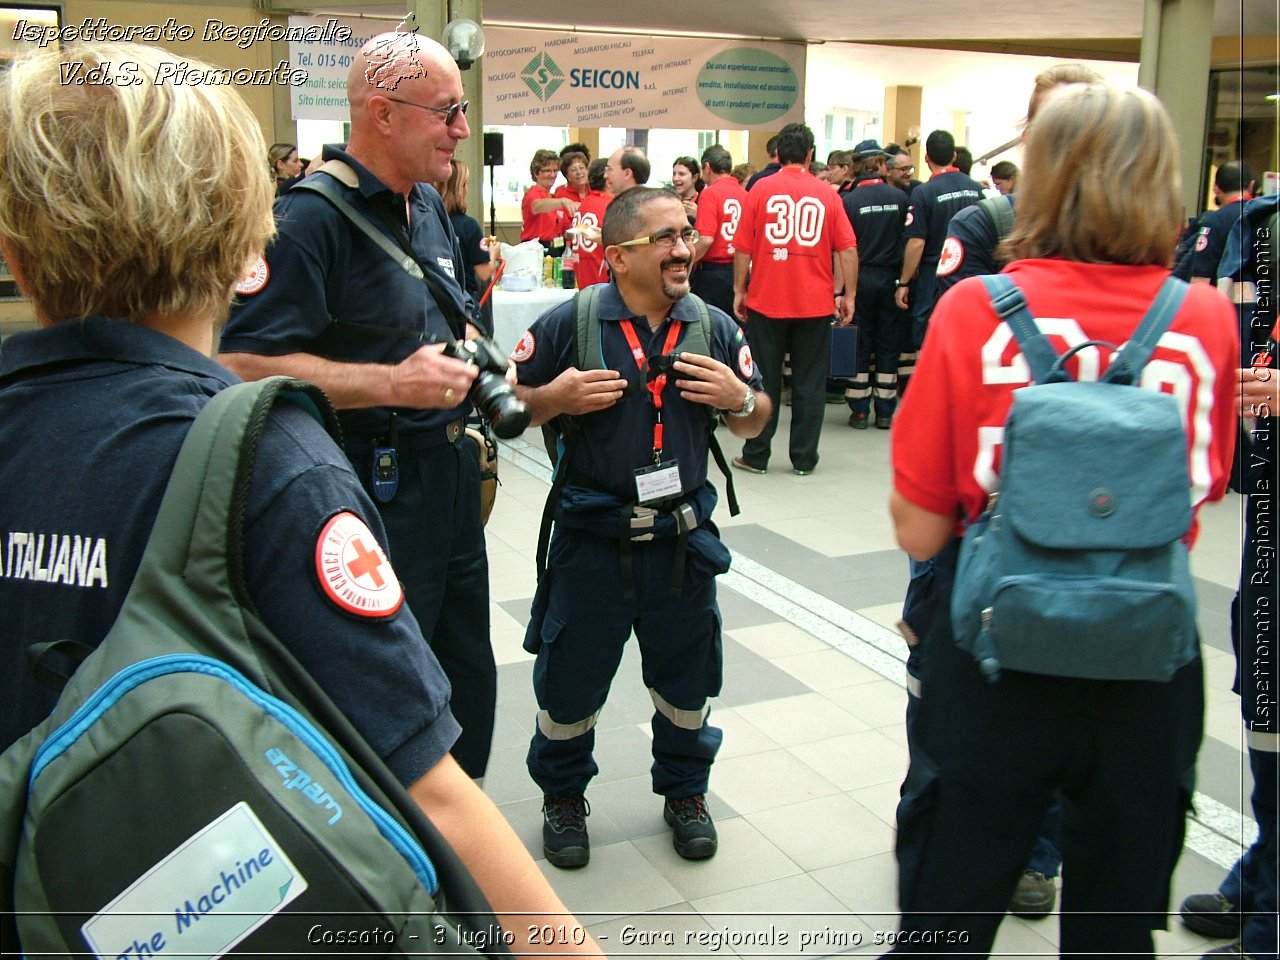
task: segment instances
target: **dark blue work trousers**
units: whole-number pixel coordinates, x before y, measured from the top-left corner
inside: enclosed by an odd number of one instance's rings
[[[768,467],[773,437],[777,429],[781,401],[783,357],[789,353],[792,372],[791,385],[791,421],[789,445],[790,460],[795,469],[813,470],[818,461],[818,444],[824,418],[830,358],[830,329],[832,317],[792,319],[774,319],[754,311],[748,311],[747,334],[755,364],[759,367],[766,390],[773,404],[772,413],[763,431],[756,437],[745,442],[742,457],[745,462],[757,468]]]
[[[630,562],[634,599],[628,599],[619,542],[584,531],[557,529],[549,548],[547,569],[538,592],[526,638],[526,649],[536,649],[533,683],[538,706],[557,724],[573,725],[603,709],[626,642],[633,630],[640,646],[644,684],[672,706],[686,712],[700,711],[720,691],[722,676],[721,621],[715,597],[715,576],[700,567],[692,553],[688,555],[678,596],[671,593],[677,541],[672,537],[631,543]],[[678,726],[656,708],[652,718],[652,791],[670,799],[706,793],[711,765],[722,741],[722,731],[705,723],[695,729]],[[582,794],[599,769],[593,755],[595,726],[575,737],[553,740],[536,729],[526,758],[531,777],[546,794]]]
[[[474,443],[463,436],[454,443],[438,442],[416,450],[411,438],[403,438],[398,451],[400,483],[392,501],[376,502],[388,535],[390,560],[403,585],[406,601],[452,687],[450,706],[463,731],[451,752],[465,772],[474,779],[484,776],[490,752],[496,706],[496,668],[490,637],[488,562],[480,509],[480,482],[478,456]],[[349,443],[347,452],[359,477],[368,485],[371,448]]]
[[[950,548],[935,558],[924,637],[923,690],[912,725],[916,748],[898,807],[897,853],[902,921],[896,953],[986,955],[1056,793],[1063,807],[1060,949],[1062,956],[1153,955],[1152,929],[1166,926],[1171,875],[1181,850],[1203,722],[1202,661],[1198,658],[1181,669],[1169,683],[1100,681],[1043,676],[1005,670],[994,684],[985,679],[971,656],[954,645],[949,607],[956,552]]]

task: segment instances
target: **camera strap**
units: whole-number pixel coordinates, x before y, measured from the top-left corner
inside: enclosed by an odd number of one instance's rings
[[[321,195],[346,219],[367,237],[409,275],[423,282],[444,318],[455,339],[464,339],[469,319],[457,308],[456,304],[418,257],[403,226],[380,210],[374,210],[381,221],[395,239],[395,244],[351,204],[331,180],[335,179],[349,187],[354,187],[355,172],[346,164],[336,160],[329,160],[317,172],[328,174],[328,178],[309,178],[295,185],[294,189],[305,189]]]

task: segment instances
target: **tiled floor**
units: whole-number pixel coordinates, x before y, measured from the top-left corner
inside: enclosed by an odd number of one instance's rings
[[[785,459],[786,415],[774,447],[782,451],[765,477],[734,473],[742,514],[731,519],[723,500],[716,519],[735,555],[734,569],[719,581],[725,631],[724,693],[712,706],[712,721],[724,730],[724,745],[712,772],[710,801],[720,834],[720,853],[710,861],[690,864],[676,856],[648,780],[650,702],[632,643],[599,723],[596,755],[601,771],[589,790],[592,858],[582,871],[561,871],[542,860],[540,794],[525,771],[524,757],[536,710],[530,684],[532,659],[520,646],[535,581],[533,556],[547,483],[546,461],[534,433],[503,447],[502,488],[488,528],[493,601],[493,637],[499,664],[499,718],[486,790],[502,808],[561,895],[613,956],[810,957],[880,954],[875,937],[896,929],[894,810],[906,760],[902,684],[904,645],[894,630],[906,581],[906,557],[896,550],[887,513],[889,433],[849,430],[843,406],[828,406],[819,467],[811,477],[795,477]],[[1198,814],[1174,878],[1174,907],[1188,893],[1214,889],[1254,826],[1246,814],[1249,785],[1242,755],[1238,702],[1229,689],[1233,665],[1226,617],[1239,565],[1240,503],[1235,497],[1206,510],[1195,558],[1207,663],[1207,737],[1201,753]],[[995,946],[998,956],[1056,956],[1056,917],[1037,922],[1006,918]],[[1175,920],[1156,939],[1161,956],[1198,956],[1213,943],[1185,931]],[[723,434],[727,457],[737,454],[738,442]]]

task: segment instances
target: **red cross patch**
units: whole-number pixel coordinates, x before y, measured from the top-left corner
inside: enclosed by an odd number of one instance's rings
[[[395,613],[403,603],[404,596],[400,582],[378,542],[364,521],[353,513],[344,511],[331,518],[324,526],[317,541],[315,555],[317,576],[323,593],[343,611],[367,618],[387,617]]]
[[[965,252],[962,242],[956,237],[948,236],[944,243],[936,270],[936,276],[949,276],[963,264]]]
[[[745,379],[750,380],[754,372],[754,363],[749,345],[744,343],[739,350],[738,359],[739,369]]]
[[[1195,242],[1195,246],[1194,248],[1196,252],[1201,252],[1207,249],[1209,240],[1208,239],[1208,230],[1205,230],[1200,233]]]
[[[533,357],[535,350],[535,338],[531,332],[526,331],[514,349],[511,355],[511,359],[517,363],[521,363],[525,362]]]
[[[235,286],[235,294],[240,295],[251,295],[255,294],[265,287],[269,278],[269,268],[264,258],[259,257],[249,273],[242,277]]]

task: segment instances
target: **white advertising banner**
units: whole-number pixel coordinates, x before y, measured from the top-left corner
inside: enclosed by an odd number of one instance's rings
[[[486,51],[476,67],[484,70],[484,124],[691,129],[775,129],[791,121],[803,121],[804,46],[788,43],[583,33],[567,34],[486,26]]]
[[[350,117],[346,92],[348,72],[364,43],[374,36],[397,29],[397,21],[335,17],[322,18],[299,16],[290,16],[289,27],[308,39],[290,40],[289,47],[290,62],[295,67],[306,71],[307,79],[302,85],[291,87],[291,114],[294,119],[347,121]]]

